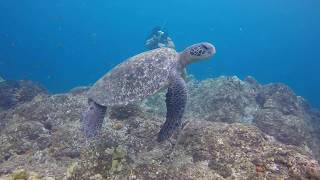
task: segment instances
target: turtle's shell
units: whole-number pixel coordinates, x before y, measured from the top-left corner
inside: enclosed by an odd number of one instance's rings
[[[176,70],[178,59],[178,53],[174,49],[168,48],[159,48],[154,50],[145,52],[132,57],[118,65],[105,75],[92,86],[88,93],[88,97],[97,103],[104,106],[123,105],[129,104],[129,103],[142,100],[167,86],[169,82],[169,75],[172,70]]]

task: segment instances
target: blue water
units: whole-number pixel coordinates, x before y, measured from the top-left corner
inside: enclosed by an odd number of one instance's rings
[[[211,60],[190,66],[189,71],[200,79],[222,75],[236,75],[242,78],[248,75],[254,76],[260,83],[283,82],[292,87],[297,94],[305,97],[315,106],[320,107],[320,82],[319,78],[320,60],[320,0],[225,0],[221,1],[209,0],[164,0],[160,1],[142,0],[119,0],[115,1],[107,0],[56,0],[52,1],[36,0],[0,0],[0,75],[7,79],[29,79],[41,82],[45,86],[53,93],[63,92],[76,86],[91,84],[111,68],[125,59],[144,50],[144,42],[150,31],[156,25],[166,26],[179,51],[187,46],[200,41],[208,41],[214,43],[217,49],[217,55]]]

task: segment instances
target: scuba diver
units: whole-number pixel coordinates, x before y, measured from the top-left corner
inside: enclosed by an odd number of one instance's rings
[[[159,26],[157,26],[153,28],[145,43],[145,47],[149,50],[150,50],[162,47],[166,47],[175,49],[175,46],[171,38],[169,37],[167,32],[163,30],[163,28]]]

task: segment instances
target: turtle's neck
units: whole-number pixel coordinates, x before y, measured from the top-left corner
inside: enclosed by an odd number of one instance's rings
[[[179,57],[178,57],[181,67],[181,68],[185,68],[186,66],[192,63],[192,61],[189,54],[189,49],[185,49],[185,50],[179,53]]]

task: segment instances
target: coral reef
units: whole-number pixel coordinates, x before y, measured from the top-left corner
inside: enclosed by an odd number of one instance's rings
[[[302,97],[296,96],[291,89],[282,84],[261,85],[250,76],[243,81],[236,77],[220,77],[220,78],[197,81],[191,78],[188,80],[189,100],[184,118],[184,126],[180,134],[176,133],[170,140],[162,143],[156,142],[156,136],[165,117],[164,91],[157,94],[139,104],[122,107],[109,108],[101,134],[96,139],[86,140],[83,135],[80,122],[81,114],[87,103],[86,94],[88,87],[83,87],[74,89],[68,93],[57,95],[38,95],[30,101],[16,106],[0,113],[0,179],[14,179],[23,175],[25,180],[30,177],[46,179],[137,179],[320,179],[320,167],[318,163],[320,151],[319,143],[320,135],[320,112],[311,108]]]

